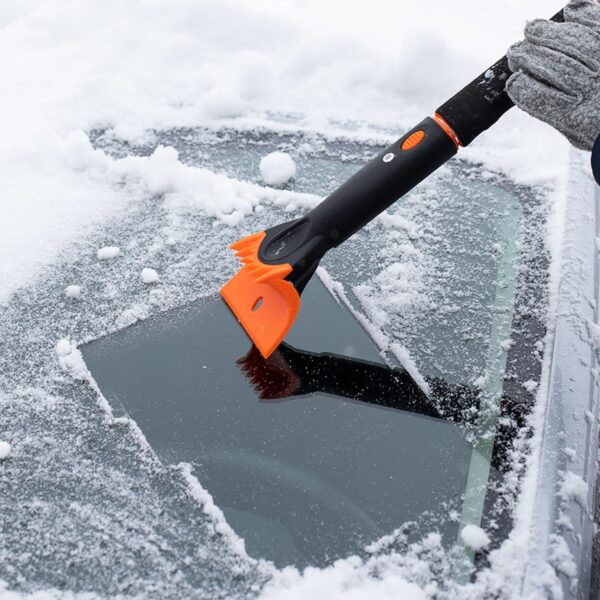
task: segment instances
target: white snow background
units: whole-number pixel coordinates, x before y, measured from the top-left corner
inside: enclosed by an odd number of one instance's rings
[[[158,148],[152,156],[115,158],[92,147],[87,134],[98,127],[122,142],[143,142],[150,131],[180,127],[301,128],[332,136],[343,130],[349,139],[386,141],[422,119],[505,52],[508,45],[520,38],[524,19],[555,14],[561,3],[532,0],[427,2],[408,0],[358,2],[281,0],[208,2],[204,0],[45,0],[3,1],[0,8],[0,311],[7,315],[59,261],[85,252],[94,257],[100,248],[121,242],[97,236],[103,224],[127,214],[148,198],[163,197],[169,225],[160,233],[166,246],[178,240],[181,211],[190,211],[210,220],[218,244],[224,245],[223,228],[236,227],[270,205],[291,210],[314,205],[316,196],[266,188],[182,163],[172,148]],[[431,571],[432,558],[442,552],[434,534],[408,554],[340,561],[327,569],[273,571],[270,567],[250,561],[232,542],[231,554],[242,561],[225,580],[205,582],[201,598],[217,592],[251,596],[262,590],[263,598],[428,598],[440,593]],[[514,110],[462,154],[487,168],[505,173],[516,182],[546,189],[553,205],[548,241],[556,265],[560,252],[561,194],[566,178],[567,144],[555,131]],[[187,297],[186,284],[198,295],[213,293],[231,270],[233,261],[221,268],[217,259],[197,281],[183,265],[179,288],[160,288],[153,272],[144,291],[152,295],[147,303],[110,305],[108,298],[120,295],[119,284],[104,284],[105,312],[85,336],[146,318],[153,306],[167,306]],[[491,557],[491,568],[461,590],[462,597],[479,598],[492,591],[513,598],[527,557],[528,497],[516,509],[515,534]],[[19,357],[9,345],[4,356],[25,363],[31,387],[9,387],[10,376],[0,380],[0,407],[15,410],[16,399],[29,411],[53,410],[72,401],[49,394],[58,375],[42,369],[34,388],[37,356]],[[0,438],[11,445],[11,453],[0,465],[0,470],[19,459],[43,437],[43,430],[29,431],[1,419]],[[168,581],[183,576],[166,568],[149,581],[166,589],[137,587],[118,590],[118,594],[168,595]],[[65,288],[81,284],[79,280],[59,282],[61,302],[90,303],[87,287],[65,295]],[[24,326],[21,333],[52,356],[65,331],[50,339],[35,339],[36,328]],[[102,263],[102,268],[118,269],[121,260],[137,252],[134,243]],[[140,519],[132,528],[147,531],[148,547],[141,544],[136,551],[153,553],[151,537],[158,531]],[[61,367],[75,375],[82,366],[61,352]],[[147,265],[143,252],[130,268],[136,281]],[[84,501],[72,508],[84,524],[90,517]],[[99,515],[94,516],[102,535],[117,535]],[[195,549],[189,560],[209,561],[211,551]],[[102,475],[127,488],[118,468]],[[34,598],[62,597],[57,590],[35,590]],[[21,598],[22,594],[0,585],[0,597]],[[0,561],[12,551],[0,543]],[[97,244],[88,248],[86,239],[93,234]],[[53,511],[40,499],[39,511]],[[49,436],[43,443],[57,445]]]

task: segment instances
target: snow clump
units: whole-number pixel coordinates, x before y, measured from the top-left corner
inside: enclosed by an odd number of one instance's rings
[[[296,176],[296,166],[295,162],[289,154],[277,151],[264,156],[261,160],[260,165],[260,170],[263,181],[268,185],[279,186],[284,184]]]
[[[56,344],[55,349],[56,353],[58,356],[58,361],[62,369],[78,380],[84,380],[89,377],[89,374],[81,353],[74,342],[73,344],[68,338],[63,338]]]
[[[155,283],[159,281],[159,276],[155,269],[149,268],[142,269],[140,277],[142,282],[145,284],[150,284]]]
[[[11,444],[7,442],[3,441],[0,440],[0,460],[4,460],[5,459],[10,455],[11,451]]]
[[[461,533],[461,537],[464,543],[470,548],[475,551],[481,550],[487,547],[490,543],[490,539],[483,529],[473,524],[469,524],[462,529]]]
[[[65,294],[67,298],[76,298],[80,297],[81,293],[81,287],[77,285],[69,285],[65,290]]]
[[[581,477],[570,471],[566,471],[563,475],[561,488],[559,494],[563,501],[574,500],[582,507],[586,507],[587,503],[588,487],[585,481]]]
[[[56,352],[58,356],[65,356],[69,355],[72,351],[72,347],[71,343],[68,339],[64,338],[59,340],[55,348]]]
[[[98,250],[97,254],[97,258],[101,260],[106,260],[111,259],[117,257],[120,253],[120,248],[116,246],[107,246]]]

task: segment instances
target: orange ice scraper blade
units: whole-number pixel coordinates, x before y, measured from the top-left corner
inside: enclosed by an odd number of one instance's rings
[[[300,308],[300,297],[293,284],[283,279],[293,270],[290,264],[267,265],[258,259],[258,249],[262,240],[266,234],[262,232],[242,239],[231,246],[245,266],[221,289],[221,295],[264,358],[268,358],[282,341],[291,327]]]

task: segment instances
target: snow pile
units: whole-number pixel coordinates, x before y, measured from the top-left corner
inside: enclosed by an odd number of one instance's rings
[[[600,351],[600,325],[597,324],[591,321],[588,321],[587,324],[589,341],[592,347],[596,352]]]
[[[431,392],[430,387],[424,377],[419,371],[417,366],[408,349],[396,343],[392,343],[390,346],[390,350],[425,394],[429,395]]]
[[[573,499],[582,507],[586,507],[587,503],[588,487],[586,483],[580,476],[568,471],[566,471],[563,475],[562,483],[560,491],[560,495],[563,500]]]
[[[534,393],[538,386],[538,382],[533,380],[527,380],[527,381],[523,383],[523,387],[530,393]]]
[[[147,267],[142,269],[140,276],[141,281],[145,284],[150,284],[155,283],[159,281],[159,276],[156,270]]]
[[[116,257],[120,254],[120,248],[116,246],[109,246],[101,248],[97,252],[97,258],[100,260],[107,260],[112,259]]]
[[[58,361],[62,369],[78,380],[88,379],[88,371],[82,356],[80,352],[72,341],[66,338],[62,338],[57,343],[55,347],[55,351],[58,357]]]
[[[147,319],[150,313],[149,306],[146,304],[140,303],[136,303],[125,310],[116,318],[116,324],[119,329],[127,327],[141,320]]]
[[[489,537],[483,529],[473,524],[469,524],[462,529],[460,534],[463,541],[468,547],[475,551],[478,551],[484,549],[489,545],[490,541]]]
[[[424,590],[417,585],[409,582],[403,577],[396,575],[390,575],[383,578],[366,577],[360,568],[360,561],[350,559],[345,561],[339,561],[333,566],[325,569],[307,568],[301,576],[298,572],[292,569],[286,569],[271,583],[267,587],[260,596],[261,600],[302,600],[309,598],[316,600],[372,600],[392,598],[398,598],[404,600],[425,600],[428,596]]]
[[[65,296],[68,298],[76,298],[80,297],[81,293],[81,287],[77,285],[69,285],[65,290]]]
[[[69,339],[63,338],[57,342],[56,347],[56,353],[59,357],[63,357],[68,355],[73,351],[73,347]]]
[[[260,172],[263,180],[266,184],[274,186],[280,186],[285,184],[296,176],[296,164],[289,154],[282,152],[272,152],[261,159],[260,164]]]
[[[251,214],[261,204],[271,203],[277,205],[310,208],[320,200],[312,194],[277,191],[254,184],[235,180],[207,169],[185,165],[179,159],[178,152],[172,147],[158,146],[150,156],[129,156],[118,159],[108,156],[103,150],[93,148],[88,136],[82,131],[75,131],[67,136],[63,142],[63,155],[67,162],[76,158],[80,175],[95,185],[104,185],[107,193],[118,194],[123,198],[123,204],[132,199],[138,199],[150,195],[163,202],[166,209],[174,212],[193,211],[217,218],[227,225],[237,225],[244,216]],[[96,251],[99,260],[108,260],[118,257],[122,250],[117,246],[105,246]]]
[[[245,548],[245,541],[237,535],[227,522],[221,509],[215,503],[210,493],[203,488],[193,473],[192,466],[188,463],[180,463],[176,466],[182,474],[189,487],[189,493],[195,501],[201,505],[204,513],[210,517],[216,532],[221,535],[227,538],[233,550],[241,557],[248,558]]]
[[[439,569],[439,573],[451,587],[450,574],[443,566],[441,559],[444,555],[439,534],[430,532],[422,541],[409,545],[403,553],[384,553],[362,561],[356,556],[335,561],[331,566],[321,569],[308,567],[301,573],[295,568],[288,567],[276,573],[260,594],[260,600],[294,600],[304,598],[347,600],[384,600],[390,598],[400,598],[410,600],[423,600],[445,594],[441,587],[432,581],[432,570]],[[461,589],[457,586],[450,593],[450,597],[461,597]],[[402,539],[405,534],[399,534]]]
[[[550,548],[549,557],[552,564],[557,570],[570,578],[575,578],[577,575],[577,565],[564,538],[560,536],[553,534],[550,539]]]

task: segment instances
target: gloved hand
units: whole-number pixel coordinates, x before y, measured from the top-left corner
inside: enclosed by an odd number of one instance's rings
[[[507,57],[513,74],[507,81],[506,90],[511,99],[519,108],[549,124],[565,135],[574,146],[584,150],[591,150],[600,133],[600,4],[595,0],[573,0],[564,9],[565,23],[559,23],[538,19],[527,23],[525,30],[525,40],[514,45],[508,50]]]

